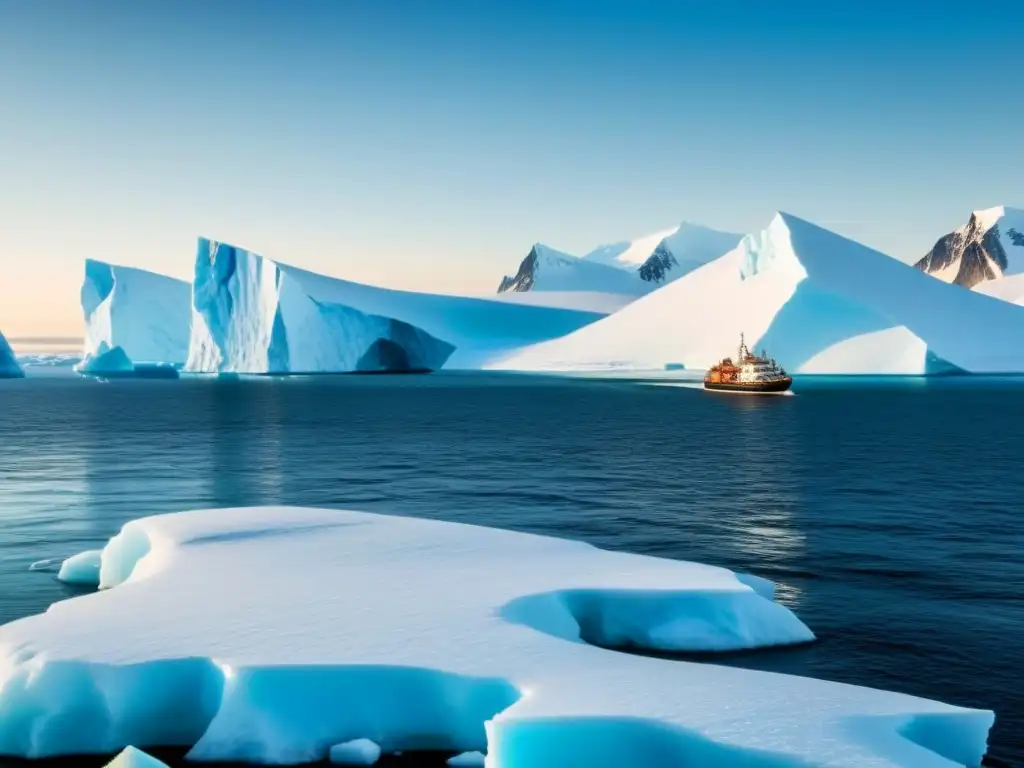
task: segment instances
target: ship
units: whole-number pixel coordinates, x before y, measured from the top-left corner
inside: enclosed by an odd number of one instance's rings
[[[710,368],[706,373],[704,379],[705,390],[755,394],[775,394],[788,391],[792,384],[792,379],[783,368],[763,350],[761,355],[756,355],[750,352],[741,333],[738,355],[735,361],[728,357]]]

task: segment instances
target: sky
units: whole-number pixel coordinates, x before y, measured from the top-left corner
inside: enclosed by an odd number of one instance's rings
[[[776,210],[785,210],[907,261],[918,259],[942,234],[966,223],[971,210],[1004,204],[1024,207],[1024,2],[802,2],[647,0],[181,0],[162,3],[127,0],[0,0],[0,329],[7,337],[81,335],[79,292],[86,256],[190,278],[198,234],[225,240],[308,269],[378,285],[453,293],[490,294],[537,241],[575,253],[691,221],[739,233],[763,228]]]

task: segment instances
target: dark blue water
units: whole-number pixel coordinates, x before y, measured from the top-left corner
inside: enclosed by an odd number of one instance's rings
[[[709,562],[762,575],[780,583],[779,595],[821,638],[809,647],[732,656],[729,663],[890,689],[997,711],[992,755],[1024,764],[1024,380],[976,379],[798,382],[795,396],[758,399],[636,383],[479,375],[99,382],[52,374],[0,385],[0,622],[16,619],[74,593],[47,574],[27,570],[34,560],[63,557],[101,544],[130,518],[193,507],[277,503],[346,507],[477,523],[584,539],[604,547]]]

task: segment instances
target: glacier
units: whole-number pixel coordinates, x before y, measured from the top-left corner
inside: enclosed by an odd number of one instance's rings
[[[520,347],[564,335],[604,316],[598,313],[464,297],[390,290],[328,277],[292,267],[229,244],[200,238],[197,249],[192,301],[192,329],[186,372],[291,373],[477,368],[494,357]]]
[[[917,268],[941,280],[969,288],[999,282],[1006,277],[1024,274],[1024,210],[1001,206],[972,212],[968,224],[940,238],[930,252],[915,264]],[[991,295],[1000,296],[1000,289],[996,288]]]
[[[388,515],[287,506],[187,511],[144,518],[126,523],[101,551],[98,592],[55,603],[46,612],[0,626],[0,755],[34,757],[115,752],[126,746],[186,746],[189,760],[297,764],[326,759],[335,746],[365,738],[387,753],[428,749],[485,754],[488,768],[531,768],[711,765],[784,767],[937,768],[980,765],[994,714],[899,694],[806,678],[626,653],[611,648],[714,652],[813,641],[814,635],[790,610],[772,600],[772,583],[712,566],[602,550],[583,543],[483,527]]]
[[[85,341],[83,357],[97,357],[103,344],[108,350],[119,346],[134,363],[159,363],[180,364],[185,362],[189,348],[191,313],[190,308],[191,286],[187,282],[141,269],[115,265],[88,258],[85,263],[85,275],[81,291],[81,301],[85,324]]]
[[[791,215],[780,212],[765,230],[745,237],[736,249],[623,308],[619,312],[564,338],[522,349],[489,366],[498,369],[541,371],[663,370],[673,367],[703,370],[735,351],[742,332],[752,347],[764,348],[791,372],[822,374],[867,374],[1014,373],[1024,371],[1024,308],[934,279],[920,270]]]
[[[1,332],[0,334],[0,378],[20,378],[25,375],[17,359],[13,350]]]

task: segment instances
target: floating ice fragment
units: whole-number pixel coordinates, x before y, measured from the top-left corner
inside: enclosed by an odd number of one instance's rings
[[[381,753],[381,748],[374,742],[368,739],[360,738],[330,747],[329,758],[331,763],[343,765],[354,765],[358,766],[373,765],[379,760]]]
[[[477,751],[465,752],[447,759],[447,765],[457,768],[484,768],[486,759],[483,753]]]
[[[64,583],[91,586],[99,586],[102,550],[90,550],[78,554],[64,560],[60,568],[57,578]]]

